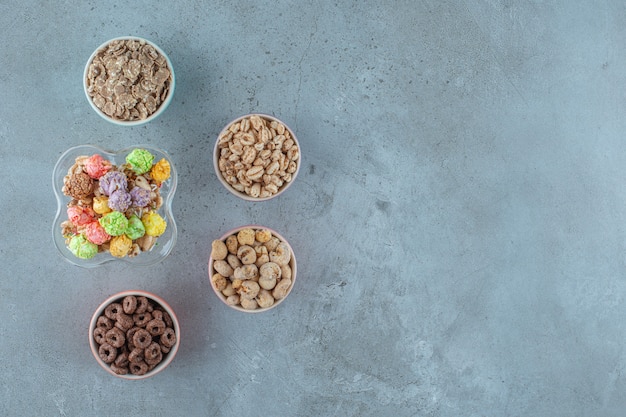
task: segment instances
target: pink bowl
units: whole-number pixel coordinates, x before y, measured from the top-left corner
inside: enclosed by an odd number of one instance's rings
[[[131,380],[138,380],[147,378],[155,375],[167,367],[172,361],[177,353],[180,342],[180,329],[177,317],[171,307],[160,297],[150,292],[139,290],[128,290],[113,295],[106,299],[95,311],[91,319],[89,327],[89,343],[91,351],[98,364],[106,371],[112,375],[121,378]],[[129,295],[143,296],[159,305],[168,313],[172,320],[175,333],[176,333],[176,342],[169,352],[165,355],[163,359],[155,368],[143,375],[134,375],[130,373],[123,375],[116,374],[100,357],[98,353],[98,345],[94,339],[93,334],[99,317],[103,315],[104,311],[108,305],[114,302],[121,302],[124,297]]]
[[[295,254],[290,244],[284,237],[274,230],[268,227],[260,225],[245,225],[229,230],[218,239],[224,241],[230,236],[239,232],[240,230],[249,228],[254,229],[264,229],[269,230],[272,234],[274,236],[287,245],[291,253],[291,258],[289,264],[291,271],[291,279],[292,283],[284,297],[274,302],[272,306],[264,308],[259,308],[252,310],[245,309],[239,305],[231,305],[226,302],[226,296],[215,287],[211,279],[216,272],[213,266],[214,260],[211,255],[209,258],[208,265],[208,275],[210,284],[217,297],[227,306],[241,312],[250,313],[261,313],[273,309],[284,301],[290,294],[295,284],[297,273],[297,264]]]

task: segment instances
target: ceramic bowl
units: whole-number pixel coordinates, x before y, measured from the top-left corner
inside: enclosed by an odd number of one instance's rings
[[[258,113],[252,113],[238,117],[227,124],[219,134],[215,143],[213,153],[213,164],[216,175],[221,184],[232,194],[246,201],[257,202],[273,199],[281,195],[294,183],[299,171],[301,163],[301,151],[299,142],[295,134],[288,125],[272,115]],[[271,195],[263,195],[263,188],[268,186],[264,183],[263,177],[251,179],[247,175],[249,167],[242,170],[246,173],[244,180],[238,179],[236,172],[242,169],[237,166],[237,161],[245,163],[246,156],[245,152],[227,168],[223,166],[225,161],[220,163],[222,152],[227,152],[231,154],[228,144],[228,136],[235,126],[241,126],[242,120],[251,118],[253,116],[257,116],[264,120],[268,128],[274,123],[284,126],[284,132],[281,136],[288,136],[293,141],[292,154],[296,155],[290,168],[283,170],[278,169],[275,171],[271,168],[272,158],[271,156],[264,167],[263,173],[277,176],[280,181],[276,188],[276,192],[272,192]],[[246,190],[246,180],[253,184],[259,182],[261,191],[259,195]],[[271,131],[268,130],[270,137],[265,145],[264,149],[274,150],[275,146]],[[255,158],[259,157],[262,150],[255,149]],[[254,148],[261,142],[257,141],[256,145],[243,145]],[[238,133],[234,131],[232,141]],[[290,151],[284,150],[285,156]],[[255,167],[251,164],[247,164],[251,168]],[[253,126],[248,132],[254,131]],[[225,168],[223,173],[221,168]],[[256,132],[252,133],[257,136]]]
[[[134,36],[122,36],[107,41],[100,45],[90,56],[85,66],[83,74],[83,86],[86,97],[93,110],[106,121],[122,126],[138,126],[155,119],[165,111],[171,102],[174,94],[175,86],[175,74],[171,61],[165,52],[154,43],[146,39]],[[114,70],[127,75],[125,83],[120,83],[118,88],[124,91],[112,93],[118,104],[141,110],[141,104],[148,104],[142,108],[156,107],[156,109],[131,118],[123,114],[122,110],[118,113],[105,106],[105,101],[97,92],[101,85],[106,85],[107,77],[101,78],[102,82],[98,85],[94,82],[90,85],[90,74],[107,74],[107,68],[92,66],[95,57],[105,51],[112,45],[119,43],[121,41],[136,41],[134,45],[150,45],[157,54],[151,57],[163,56],[164,64],[159,57],[157,61],[169,70],[169,76],[166,80],[162,92],[152,91],[152,86],[162,81],[154,76],[155,72],[152,68],[152,75],[139,72],[148,65],[131,67],[124,63]],[[128,52],[129,57],[128,62],[132,59],[137,63],[142,62],[138,51]],[[157,102],[151,101],[158,96]],[[110,91],[115,87],[107,87]],[[134,60],[133,55],[139,59]]]
[[[276,307],[285,301],[291,292],[295,284],[297,275],[297,265],[295,253],[287,240],[280,234],[276,231],[265,226],[257,225],[245,225],[230,230],[218,238],[225,243],[228,236],[236,235],[241,231],[245,229],[260,230],[267,230],[271,232],[272,236],[276,237],[287,246],[291,254],[288,264],[291,271],[291,284],[286,290],[284,297],[275,300],[271,306],[265,307],[258,307],[254,309],[247,309],[238,304],[234,304],[230,302],[224,292],[218,288],[218,285],[214,279],[217,272],[214,266],[213,252],[209,258],[208,269],[209,280],[212,288],[219,300],[229,307],[240,312],[251,313],[259,313],[267,311]],[[226,283],[231,282],[233,279],[226,278]],[[284,278],[284,273],[282,275],[278,282]],[[267,290],[272,294],[273,288]],[[256,246],[259,242],[255,242],[252,246]],[[268,250],[270,257],[272,251]]]
[[[176,355],[180,344],[180,329],[177,317],[173,310],[165,300],[154,294],[146,291],[138,290],[129,290],[114,294],[101,303],[94,313],[90,321],[89,328],[89,345],[92,353],[97,363],[106,371],[110,374],[117,377],[130,380],[136,380],[145,379],[155,375],[164,370],[172,361]],[[175,343],[169,349],[167,353],[162,353],[162,359],[159,363],[146,373],[142,375],[134,374],[129,370],[126,374],[117,373],[112,369],[111,365],[106,363],[100,356],[99,350],[100,346],[96,341],[94,334],[95,330],[98,325],[98,318],[104,315],[105,310],[110,304],[115,303],[121,304],[126,296],[145,297],[156,307],[160,306],[161,310],[167,313],[171,319],[172,323],[172,328],[175,334]],[[153,340],[159,343],[160,336],[152,336]],[[121,347],[116,350],[121,352]]]
[[[177,185],[177,172],[170,156],[163,150],[147,145],[138,145],[126,148],[116,152],[106,150],[94,145],[81,145],[70,148],[61,155],[54,168],[52,179],[53,188],[57,201],[57,209],[52,228],[52,235],[55,246],[62,257],[69,262],[75,265],[87,268],[97,267],[107,262],[114,261],[125,262],[135,265],[151,265],[161,261],[169,255],[176,243],[177,237],[177,228],[172,212],[172,203]],[[70,250],[67,243],[68,237],[64,236],[62,224],[68,220],[67,205],[72,199],[62,192],[65,177],[77,158],[81,156],[89,156],[98,154],[115,165],[119,166],[125,163],[125,156],[136,148],[148,150],[154,157],[154,163],[164,158],[170,163],[170,178],[161,183],[159,190],[163,201],[161,206],[157,211],[167,224],[165,232],[157,238],[156,243],[152,248],[133,257],[126,256],[121,258],[115,257],[108,252],[100,252],[90,259],[77,258]]]

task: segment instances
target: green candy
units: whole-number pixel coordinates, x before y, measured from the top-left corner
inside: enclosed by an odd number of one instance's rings
[[[131,167],[135,173],[139,175],[143,174],[147,172],[152,168],[154,157],[150,152],[144,149],[135,149],[126,156],[126,161]]]
[[[133,214],[128,220],[128,226],[125,233],[131,240],[134,240],[142,237],[145,233],[145,228],[140,218]]]
[[[94,257],[98,252],[98,246],[93,243],[88,241],[84,235],[77,235],[72,237],[70,241],[68,246],[70,251],[77,257],[83,259],[89,259]]]
[[[99,223],[105,230],[109,235],[114,236],[118,236],[124,234],[129,224],[128,220],[124,214],[117,211],[113,211],[108,213],[99,219]]]

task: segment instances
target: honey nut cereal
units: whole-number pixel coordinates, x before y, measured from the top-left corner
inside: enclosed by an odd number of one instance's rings
[[[126,121],[144,120],[157,111],[168,95],[172,86],[172,73],[164,56],[157,51],[155,47],[142,40],[131,39],[123,40],[113,41],[97,51],[95,56],[89,65],[85,81],[88,94],[91,98],[95,106],[108,116],[115,120]]]
[[[298,146],[285,125],[275,120],[269,120],[260,115],[252,115],[231,124],[221,133],[218,139],[218,168],[225,181],[235,190],[246,194],[254,198],[267,198],[277,193],[292,180],[294,174],[297,170],[300,155]]]
[[[211,282],[216,291],[223,294],[226,304],[233,306],[239,306],[247,310],[254,310],[260,308],[269,308],[276,302],[287,296],[292,284],[292,271],[290,265],[292,255],[288,245],[266,229],[258,229],[247,228],[227,237],[225,241],[217,240],[213,241],[211,256],[213,260],[212,268],[215,272],[211,278]]]
[[[125,375],[129,373],[135,375],[143,375],[152,370],[165,358],[177,341],[172,318],[159,304],[142,296],[129,295],[121,299],[113,302],[106,307],[103,313],[97,320],[92,336],[98,346],[98,355],[105,364],[109,365],[112,371],[119,375]],[[141,306],[146,311],[138,312]]]

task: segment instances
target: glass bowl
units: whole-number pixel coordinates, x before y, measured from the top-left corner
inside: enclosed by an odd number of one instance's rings
[[[136,126],[144,124],[155,119],[165,111],[171,102],[174,94],[175,86],[175,73],[171,62],[167,54],[156,44],[146,39],[134,36],[123,36],[111,39],[101,44],[90,56],[85,66],[83,73],[83,86],[85,95],[90,105],[95,112],[105,120],[117,125],[124,126]],[[88,85],[88,78],[90,74],[90,67],[96,56],[107,48],[111,44],[119,41],[136,41],[143,45],[146,44],[151,46],[157,54],[162,56],[170,73],[167,94],[163,97],[158,97],[161,101],[156,110],[143,119],[126,120],[123,118],[113,117],[109,115],[94,102],[91,89],[96,88]],[[139,101],[145,100],[146,94],[134,93],[134,88],[141,87],[141,81],[147,79],[140,74],[132,83],[132,87],[125,87],[125,92],[133,94],[136,98],[139,97]],[[145,86],[152,85],[148,81]],[[130,71],[129,69],[123,70],[121,71]],[[154,93],[149,94],[154,97]],[[141,61],[138,58],[137,62]]]
[[[155,375],[165,369],[172,361],[176,355],[180,344],[180,329],[178,319],[172,308],[160,297],[147,291],[137,290],[128,290],[113,295],[105,300],[95,311],[90,321],[89,330],[89,344],[91,352],[99,365],[106,371],[112,375],[121,378],[129,380],[136,380],[148,378]],[[176,339],[175,343],[168,349],[167,353],[162,353],[162,360],[152,369],[142,375],[133,374],[129,370],[126,374],[117,373],[99,355],[99,346],[94,337],[94,332],[98,324],[98,318],[104,314],[107,307],[112,303],[117,303],[122,304],[126,296],[145,297],[156,307],[160,306],[162,310],[168,314],[171,319],[171,327],[174,331]],[[158,340],[160,336],[153,336],[153,340]],[[165,327],[170,327],[168,322]],[[125,336],[128,334],[126,330]]]
[[[276,300],[269,307],[258,307],[254,309],[248,309],[244,308],[239,304],[232,304],[227,301],[227,296],[218,288],[213,278],[217,272],[214,266],[213,251],[210,256],[208,263],[208,275],[211,287],[219,299],[229,307],[241,312],[248,313],[259,313],[267,311],[276,307],[284,301],[290,294],[295,284],[297,273],[297,265],[295,253],[287,240],[280,234],[274,230],[268,227],[260,225],[245,225],[230,230],[220,237],[218,240],[226,243],[226,240],[229,236],[236,235],[243,229],[266,230],[270,231],[272,235],[277,238],[286,245],[289,250],[291,255],[288,263],[291,273],[291,283],[287,289],[283,297]],[[249,246],[257,247],[259,242],[258,241]],[[232,279],[226,278],[226,283],[232,283]],[[281,275],[280,279],[285,278]],[[273,288],[268,291],[272,292]]]
[[[53,170],[52,181],[53,188],[57,201],[57,209],[52,228],[52,238],[59,253],[66,261],[78,266],[88,268],[96,267],[111,261],[120,261],[135,265],[145,266],[154,264],[159,262],[169,255],[176,243],[177,237],[177,229],[171,207],[177,184],[177,172],[170,156],[163,150],[147,145],[135,145],[116,152],[106,150],[94,145],[79,145],[69,149],[60,156]],[[90,259],[77,258],[69,249],[62,231],[62,223],[68,220],[66,211],[67,205],[72,199],[62,192],[64,178],[79,156],[90,156],[97,153],[113,164],[118,166],[125,163],[125,156],[136,148],[148,150],[154,157],[155,162],[163,158],[170,163],[170,177],[161,184],[160,192],[163,202],[161,206],[157,211],[165,221],[167,225],[165,232],[157,238],[154,247],[133,257],[126,256],[122,258],[112,256],[109,252],[100,252]]]
[[[246,201],[257,202],[266,201],[277,197],[286,191],[295,181],[301,167],[301,150],[299,142],[294,132],[287,124],[275,117],[268,114],[252,113],[238,117],[227,124],[221,131],[216,140],[213,151],[213,164],[216,175],[221,184],[232,194]],[[254,175],[255,179],[251,180],[247,175],[249,169],[259,168],[257,161],[263,151],[269,152],[274,150],[276,144],[275,137],[262,141],[250,125],[248,132],[252,132],[256,138],[256,144],[249,146],[243,146],[242,155],[228,162],[230,167],[222,173],[223,165],[227,157],[220,163],[222,152],[227,152],[229,156],[234,147],[227,146],[230,140],[232,146],[232,140],[224,135],[231,135],[233,126],[240,126],[243,119],[251,120],[252,116],[258,116],[268,127],[273,123],[285,128],[277,132],[277,136],[289,136],[282,143],[286,143],[288,138],[294,143],[289,151],[285,149],[283,153],[290,156],[295,155],[293,159],[286,158],[288,162],[293,162],[292,166],[286,169],[272,169],[271,164],[275,161],[274,156],[266,158],[267,162],[262,167],[263,171]],[[255,148],[257,160],[253,163],[246,160],[246,147]],[[246,180],[260,188],[260,195],[253,194],[246,189],[244,182]],[[266,184],[263,174],[271,174],[279,184]],[[272,193],[268,195],[263,195],[263,189],[276,185]],[[242,169],[236,165],[241,162],[246,166]],[[237,135],[237,131],[232,133],[233,137]],[[244,173],[239,171],[244,171],[246,175],[240,175]],[[238,174],[245,178],[238,177]]]

